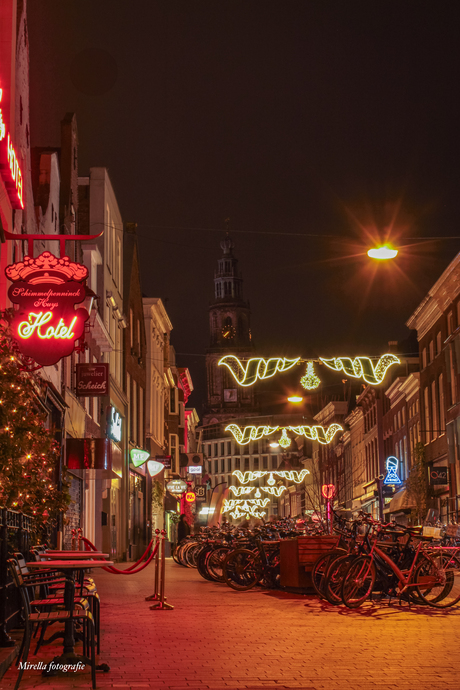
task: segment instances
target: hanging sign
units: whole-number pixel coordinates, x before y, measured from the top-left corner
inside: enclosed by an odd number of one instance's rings
[[[399,460],[394,456],[389,456],[386,461],[386,467],[387,473],[383,481],[383,485],[399,485],[403,483],[398,475],[398,470]]]
[[[171,456],[162,456],[156,455],[155,458],[157,462],[161,463],[164,467],[166,469],[171,469]]]
[[[112,405],[109,412],[107,427],[107,436],[113,440],[117,442],[121,442],[122,432],[122,419],[120,415]]]
[[[446,485],[449,483],[448,478],[448,469],[447,465],[442,467],[434,467],[430,469],[429,477],[430,481],[430,485]]]
[[[185,500],[189,503],[191,503],[195,502],[196,498],[196,496],[194,492],[192,491],[188,491],[185,496]]]
[[[44,367],[54,364],[74,351],[76,342],[82,337],[88,313],[84,308],[75,309],[75,305],[83,302],[86,296],[85,281],[89,272],[85,266],[70,261],[69,257],[58,258],[46,250],[37,259],[26,256],[23,261],[7,266],[5,270],[6,276],[14,283],[9,287],[8,295],[12,303],[18,307],[11,321],[12,335],[20,351]]]
[[[164,466],[160,463],[154,460],[148,460],[147,465],[148,471],[151,477],[155,476],[164,470]]]
[[[170,493],[175,494],[181,494],[185,492],[187,488],[187,483],[182,480],[171,480],[166,486],[166,488]]]
[[[188,466],[187,468],[187,472],[190,474],[201,474],[202,472],[202,467],[200,466]]]
[[[130,456],[132,464],[136,467],[138,467],[145,463],[150,457],[150,453],[144,450],[138,448],[134,448],[130,450]],[[160,469],[163,469],[162,465]]]
[[[103,363],[91,364],[89,363],[76,364],[76,395],[80,397],[94,397],[109,395],[109,363]]]
[[[1,87],[0,90],[0,174],[3,180],[13,209],[24,209],[23,196],[23,176],[16,152],[7,125],[6,118],[6,114],[8,110],[6,95]]]
[[[324,484],[326,485],[322,485],[321,493],[325,499],[330,500],[334,497],[336,492],[335,485],[331,484]]]

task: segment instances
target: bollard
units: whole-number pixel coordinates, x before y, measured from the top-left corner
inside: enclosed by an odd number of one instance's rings
[[[72,534],[71,543],[71,550],[74,551],[76,546],[76,530],[74,529],[72,529],[71,534]]]
[[[77,533],[78,531],[78,549],[79,551],[83,550],[82,532],[82,528],[78,528]]]
[[[161,558],[160,585],[160,598],[159,602],[149,607],[152,610],[170,610],[174,609],[174,606],[166,602],[165,593],[165,537],[166,533],[164,529],[161,532]]]
[[[155,541],[155,548],[158,546],[155,556],[155,575],[154,594],[151,595],[145,598],[146,601],[156,601],[160,599],[159,584],[159,578],[160,556],[160,549],[159,545],[160,539],[160,530],[156,528],[155,532],[156,536]]]

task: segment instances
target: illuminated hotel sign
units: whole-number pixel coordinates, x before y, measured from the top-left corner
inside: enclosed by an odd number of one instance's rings
[[[0,87],[0,173],[5,185],[11,204],[14,209],[24,209],[23,196],[23,178],[16,152],[13,145],[12,140],[5,121],[5,109],[3,101],[3,89]]]
[[[86,287],[85,283],[88,273],[87,267],[70,261],[69,257],[58,258],[46,250],[35,259],[27,255],[23,261],[7,266],[5,270],[6,275],[13,284],[9,288],[8,295],[11,301],[17,308],[11,320],[12,335],[21,353],[43,366],[53,365],[74,351],[76,343],[83,335],[88,313],[84,308],[75,309],[76,305],[83,302],[86,296]]]

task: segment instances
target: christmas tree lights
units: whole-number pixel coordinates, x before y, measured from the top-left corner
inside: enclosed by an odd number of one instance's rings
[[[345,374],[354,378],[361,378],[370,385],[377,385],[383,382],[385,376],[389,368],[394,364],[401,364],[400,359],[392,354],[384,354],[378,361],[375,366],[369,357],[357,357],[354,359],[344,357],[328,359],[320,358],[323,364],[337,372],[343,370]]]
[[[304,389],[308,390],[312,390],[316,389],[320,385],[321,381],[314,371],[314,362],[310,360],[307,364],[306,372],[304,376],[299,380]]]
[[[278,372],[284,372],[296,365],[300,358],[292,360],[284,358],[273,358],[266,360],[262,358],[252,358],[242,363],[235,355],[227,355],[219,360],[218,366],[226,366],[229,370],[239,385],[246,387],[252,386],[258,379],[265,379],[270,378]]]

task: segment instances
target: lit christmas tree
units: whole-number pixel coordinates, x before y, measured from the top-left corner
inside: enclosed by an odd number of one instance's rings
[[[60,461],[60,448],[53,435],[45,426],[46,415],[38,401],[44,392],[44,382],[37,374],[30,371],[33,362],[24,360],[15,349],[5,321],[10,314],[8,310],[2,314],[3,319],[0,323],[0,506],[23,512],[33,518],[33,529],[36,534],[44,524],[51,525],[55,524],[59,513],[65,511],[70,503],[69,485],[64,476],[61,490],[55,485]]]

